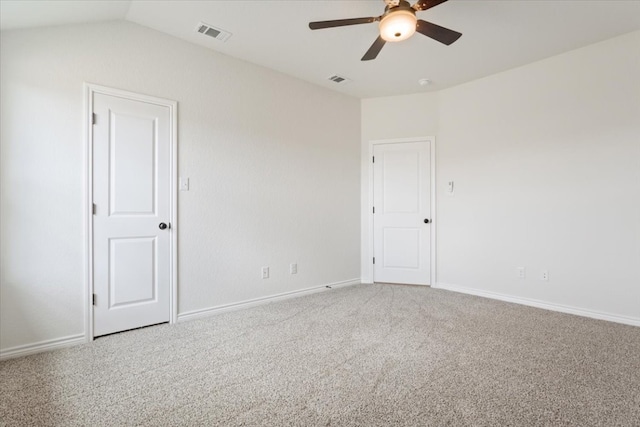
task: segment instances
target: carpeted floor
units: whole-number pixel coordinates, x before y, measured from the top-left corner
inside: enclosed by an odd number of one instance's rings
[[[423,287],[388,285],[357,285],[174,325],[162,325],[105,337],[86,345],[0,362],[0,425],[17,426],[130,426],[444,426],[640,426],[640,328],[584,318]]]

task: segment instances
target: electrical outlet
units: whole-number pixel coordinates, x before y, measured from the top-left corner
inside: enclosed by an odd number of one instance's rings
[[[547,270],[542,270],[540,276],[540,280],[545,281],[549,281],[549,274]]]
[[[290,274],[297,274],[297,263],[293,263],[291,264],[290,265]]]
[[[520,279],[525,279],[526,277],[526,268],[524,267],[517,267],[517,277]]]
[[[262,279],[268,279],[269,277],[269,267],[262,267],[261,271],[261,275]]]

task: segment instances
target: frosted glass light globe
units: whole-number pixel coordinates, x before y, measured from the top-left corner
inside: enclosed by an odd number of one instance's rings
[[[416,32],[417,18],[413,12],[405,10],[398,10],[387,15],[382,19],[379,25],[380,35],[385,41],[394,42],[405,40],[412,36]]]

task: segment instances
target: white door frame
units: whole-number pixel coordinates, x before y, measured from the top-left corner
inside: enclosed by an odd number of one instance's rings
[[[87,342],[94,340],[93,327],[93,307],[92,298],[94,286],[93,279],[93,130],[92,122],[93,112],[93,99],[95,94],[102,94],[169,107],[170,113],[170,180],[172,187],[169,197],[170,209],[170,216],[168,220],[171,224],[169,241],[170,247],[169,253],[170,261],[170,323],[175,323],[177,319],[177,236],[178,229],[177,215],[177,102],[164,99],[97,85],[84,82],[84,136],[85,160],[84,181],[85,185],[84,210],[85,252],[84,321],[84,334]]]
[[[436,283],[436,223],[436,155],[435,136],[428,136],[426,137],[401,138],[378,140],[373,140],[369,141],[368,164],[368,205],[367,209],[369,221],[368,234],[368,239],[369,243],[367,246],[368,254],[367,271],[364,272],[366,277],[371,277],[371,282],[375,282],[373,265],[374,247],[374,217],[373,213],[374,191],[374,171],[372,159],[375,145],[383,144],[404,143],[427,141],[430,143],[430,177],[431,181],[430,196],[430,215],[431,221],[430,250],[430,286],[434,287]]]

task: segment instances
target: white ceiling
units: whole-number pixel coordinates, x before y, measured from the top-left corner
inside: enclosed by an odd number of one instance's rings
[[[534,0],[453,0],[417,14],[419,18],[462,32],[463,36],[451,46],[446,46],[418,34],[403,42],[386,44],[376,60],[365,62],[359,60],[378,35],[376,23],[312,31],[308,27],[308,21],[379,16],[384,8],[384,0],[330,1],[299,0],[161,1],[145,0],[121,1],[84,0],[72,1],[22,1],[0,0],[0,30],[124,19],[142,25],[231,56],[261,65],[346,94],[362,98],[415,93],[442,89],[509,69],[632,31],[640,29],[640,0],[572,0],[556,1]],[[200,20],[233,33],[225,44],[194,31]],[[338,85],[326,79],[335,73],[352,79],[350,83]],[[417,85],[420,78],[429,78],[433,83],[428,86]]]

